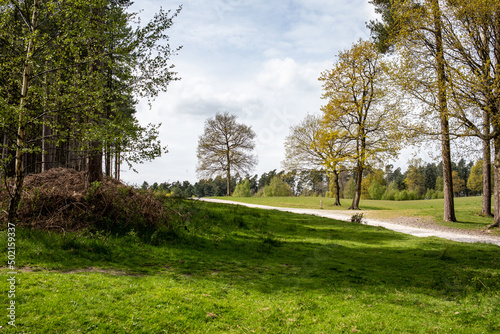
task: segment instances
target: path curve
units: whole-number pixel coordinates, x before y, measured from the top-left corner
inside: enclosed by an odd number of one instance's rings
[[[477,243],[488,243],[500,246],[500,237],[484,235],[478,235],[462,232],[456,228],[453,232],[449,230],[445,231],[431,228],[423,228],[391,223],[385,221],[365,218],[364,223],[368,225],[379,226],[398,232],[419,237],[430,237],[432,236],[460,242]],[[326,210],[280,207],[238,202],[227,200],[204,198],[199,198],[198,200],[215,203],[240,205],[253,208],[275,210],[300,214],[307,214],[344,221],[350,221],[351,215],[339,213],[334,210]]]

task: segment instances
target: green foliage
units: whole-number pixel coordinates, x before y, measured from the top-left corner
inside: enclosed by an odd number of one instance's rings
[[[263,196],[266,197],[274,197],[293,196],[293,192],[289,185],[285,182],[280,178],[280,177],[276,176],[271,179],[271,181],[269,185],[264,187],[263,192]]]
[[[362,224],[363,222],[363,213],[357,213],[351,216],[351,222],[359,224]]]
[[[467,181],[467,188],[471,190],[472,192],[477,193],[481,193],[483,189],[483,162],[482,160],[478,160],[475,165],[471,168],[471,171]]]
[[[441,191],[437,191],[433,189],[427,189],[427,191],[425,195],[425,199],[433,199],[444,198],[444,193]]]
[[[384,195],[386,192],[386,186],[385,186],[381,184],[377,181],[374,181],[370,186],[368,190],[369,194],[371,199],[379,200],[383,199]]]
[[[344,197],[348,199],[352,199],[354,195],[355,191],[355,182],[354,177],[351,177],[347,183],[344,190]]]
[[[90,201],[95,195],[97,191],[101,188],[101,182],[99,181],[96,181],[92,182],[90,187],[87,190],[85,198],[86,201]]]
[[[238,184],[235,189],[232,196],[239,197],[250,197],[251,195],[251,188],[250,181],[247,179],[245,179],[245,180]]]
[[[439,192],[442,192],[444,188],[444,183],[443,178],[442,176],[438,176],[436,179],[436,186],[435,190]]]

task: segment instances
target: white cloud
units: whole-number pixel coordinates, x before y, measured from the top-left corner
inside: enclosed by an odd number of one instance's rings
[[[169,149],[169,153],[153,162],[137,166],[141,174],[123,173],[124,181],[140,184],[145,180],[149,183],[182,180],[196,181],[196,150],[198,138],[202,133],[205,120],[221,110],[237,114],[239,121],[251,126],[257,134],[256,152],[259,156],[258,175],[273,169],[279,169],[284,154],[283,141],[291,126],[303,119],[307,113],[318,113],[321,105],[321,84],[317,79],[322,71],[330,68],[339,49],[347,48],[360,37],[368,38],[365,22],[373,18],[373,11],[367,0],[298,0],[280,1],[258,0],[186,0],[171,30],[171,45],[183,45],[183,49],[172,60],[182,80],[171,84],[167,93],[160,94],[150,111],[143,102],[139,107],[138,118],[143,123],[163,123],[161,130],[161,140]],[[163,0],[137,0],[132,11],[145,6],[144,16],[149,19],[160,5],[174,9],[178,4],[170,2],[167,6]]]

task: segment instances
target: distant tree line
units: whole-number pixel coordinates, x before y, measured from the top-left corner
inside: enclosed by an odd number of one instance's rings
[[[361,195],[362,199],[409,200],[443,198],[443,179],[441,163],[424,162],[420,159],[411,159],[407,170],[403,172],[400,167],[396,168],[392,165],[386,165],[385,170],[379,169],[366,169],[363,174]],[[267,197],[278,196],[305,196],[334,197],[334,186],[331,173],[324,170],[284,171],[275,170],[263,174],[244,177],[237,175],[231,178],[231,186],[230,193],[238,197],[263,196]],[[173,197],[204,197],[227,196],[227,180],[220,176],[209,179],[202,179],[193,184],[188,181],[165,182],[149,184],[145,181],[140,188],[150,190]],[[482,194],[482,160],[474,162],[461,159],[458,163],[452,162],[452,169],[455,197],[476,196]],[[345,170],[338,174],[341,198],[352,198],[354,193],[356,173],[349,172]]]

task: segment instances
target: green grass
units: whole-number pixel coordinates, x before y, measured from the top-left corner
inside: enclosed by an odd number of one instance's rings
[[[159,246],[141,240],[133,233],[120,237],[100,233],[60,234],[23,230],[17,230],[17,262],[26,269],[18,271],[16,296],[16,330],[6,324],[5,316],[2,320],[0,333],[293,333],[492,333],[500,331],[500,259],[498,246],[458,243],[435,238],[418,238],[375,227],[331,220],[319,217],[207,203],[195,203],[191,209],[191,219],[187,223],[187,231]],[[0,232],[0,244],[5,250],[6,232]],[[0,304],[7,305],[7,294],[1,293]],[[8,283],[3,278],[1,288],[6,292]],[[5,278],[8,269],[2,269]]]
[[[429,218],[438,223],[447,226],[466,229],[484,229],[493,222],[491,217],[486,217],[481,215],[481,197],[463,197],[459,198],[455,198],[455,211],[458,222],[454,223],[448,223],[443,221],[443,199],[404,201],[364,200],[360,200],[360,209],[368,212],[364,215],[370,218],[393,218],[401,216],[423,217]],[[217,197],[220,199],[227,199],[244,203],[249,203],[282,207],[303,208],[320,209],[320,201],[322,201],[323,209],[330,210],[347,210],[351,203],[351,199],[345,199],[341,200],[342,207],[334,206],[334,198],[310,197],[232,197]],[[492,233],[500,235],[498,231]]]

